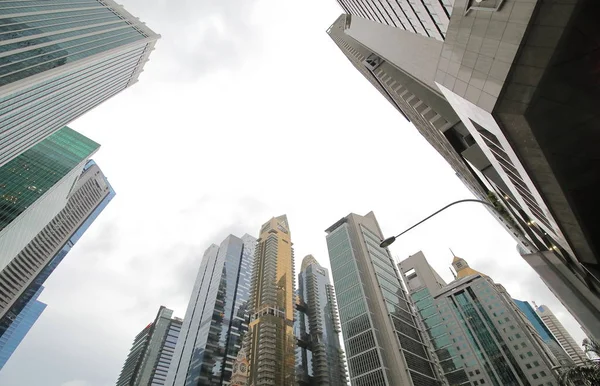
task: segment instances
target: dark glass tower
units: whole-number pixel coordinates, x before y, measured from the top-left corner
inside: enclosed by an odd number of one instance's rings
[[[242,339],[247,330],[250,283],[256,239],[246,234],[241,238],[230,235],[218,246],[213,244],[204,253],[183,323],[179,341],[178,341],[165,385],[174,386],[227,385],[231,379],[234,361],[242,345]]]
[[[111,0],[79,0],[78,1],[6,2],[0,4],[0,74],[0,167],[73,120],[136,82],[159,36],[138,19]]]
[[[108,181],[94,161],[90,160],[85,166],[75,185],[66,205],[16,256],[0,273],[0,337],[9,328],[12,322],[72,248],[113,198],[115,193]]]
[[[330,283],[328,270],[322,267],[311,254],[304,258],[298,278],[299,285],[298,290],[299,296],[298,307],[301,311],[297,313],[298,317],[299,333],[298,337],[301,342],[300,363],[298,363],[296,374],[299,384],[313,385],[346,386],[347,380],[344,362],[344,355],[340,345],[339,336],[341,332],[336,301],[333,287]]]
[[[0,269],[4,268],[44,227],[65,206],[74,186],[86,162],[98,149],[100,145],[67,127],[64,127],[0,168]]]
[[[180,332],[182,323],[181,319],[172,317],[173,311],[163,306],[161,306],[155,320],[143,329],[135,338],[116,385],[119,386],[161,386],[165,385],[166,378],[173,354]]]

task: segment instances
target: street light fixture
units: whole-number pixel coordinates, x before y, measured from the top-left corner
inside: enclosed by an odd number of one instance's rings
[[[395,236],[388,237],[380,243],[380,247],[385,248],[394,243],[397,238],[411,230],[439,213],[452,206],[460,203],[469,202],[474,202],[486,205],[497,211],[493,204],[489,202],[481,200],[473,199],[462,199],[464,200],[459,200],[451,203],[440,209],[412,226]]]

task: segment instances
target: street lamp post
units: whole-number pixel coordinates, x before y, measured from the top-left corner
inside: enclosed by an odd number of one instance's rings
[[[397,238],[411,230],[426,221],[433,217],[439,213],[452,206],[461,203],[470,202],[474,202],[486,205],[497,211],[493,204],[489,202],[481,200],[473,199],[462,199],[464,200],[459,200],[451,203],[442,208],[420,221],[410,227],[397,235],[389,237],[384,240],[380,243],[380,247],[385,248],[392,244]]]

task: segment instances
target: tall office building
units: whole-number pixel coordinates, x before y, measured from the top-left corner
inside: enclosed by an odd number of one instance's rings
[[[353,386],[413,385],[418,386],[435,385],[439,384],[434,364],[430,358],[427,343],[419,328],[411,304],[401,283],[389,251],[378,246],[383,237],[373,211],[364,216],[351,214],[341,219],[326,230],[326,238],[346,352],[350,382]]]
[[[64,127],[0,168],[0,269],[4,269],[11,261],[65,206],[72,189],[88,159],[98,150],[99,145],[86,137],[68,128]]]
[[[329,273],[327,269],[322,267],[312,255],[308,255],[302,260],[301,271],[298,276],[299,308],[297,323],[300,331],[296,338],[300,340],[299,345],[305,350],[297,361],[297,377],[300,381],[299,384],[313,385],[346,386],[347,382],[343,351],[340,346],[339,335],[341,330],[334,290],[329,280]]]
[[[25,306],[19,313],[10,327],[0,338],[0,369],[2,369],[11,356],[35,323],[47,305],[37,300],[38,297],[43,290],[43,287],[40,287]]]
[[[418,253],[401,262],[399,266],[417,308],[426,325],[441,366],[450,384],[537,385],[558,385],[556,374],[552,371],[557,362],[528,321],[521,313],[504,288],[485,275],[471,268],[464,259],[455,257],[452,264],[456,271],[456,280],[447,285],[440,286],[439,276],[430,266],[422,253]]]
[[[167,379],[166,385],[171,386],[228,385],[231,379],[235,360],[242,346],[242,340],[248,328],[250,287],[256,239],[247,234],[240,238],[230,234],[219,246],[213,244],[204,253],[192,292],[177,345]]]
[[[574,365],[573,361],[554,336],[531,305],[527,302],[514,299],[513,300],[523,314],[535,329],[543,341],[558,361],[562,367],[569,367]]]
[[[340,0],[346,12],[327,30],[330,36],[355,67],[406,117],[453,168],[459,177],[478,198],[491,201],[499,211],[493,213],[518,243],[519,251],[566,307],[588,332],[600,331],[600,227],[597,220],[599,213],[600,169],[594,144],[598,142],[596,127],[597,113],[595,101],[600,100],[600,88],[595,87],[598,31],[595,27],[600,16],[600,5],[595,0],[576,0],[562,3],[522,0],[466,0],[442,1],[448,24],[444,27],[445,15],[429,6],[437,2],[396,0],[384,2]],[[434,13],[442,22],[436,24],[444,35],[443,39],[423,32],[428,17],[435,21]],[[392,11],[407,22],[390,23]]]
[[[1,2],[0,7],[0,42],[0,128],[0,166],[5,164],[68,123],[136,82],[159,36],[112,0],[83,0],[75,2],[64,1],[26,2]]]
[[[576,365],[582,365],[588,362],[588,358],[582,350],[582,346],[577,343],[547,306],[543,305],[536,308],[536,312],[543,322],[567,353]]]
[[[94,161],[90,160],[85,166],[83,171],[76,182],[65,206],[0,272],[0,337],[8,329],[13,321],[54,270],[113,198],[115,193],[108,181]]]
[[[172,317],[173,311],[163,306],[161,306],[154,321],[144,328],[135,338],[129,353],[116,384],[118,386],[160,386],[165,385],[167,374],[180,333],[182,323],[181,319]]]
[[[250,372],[249,384],[255,386],[270,385],[295,386],[295,354],[296,340],[294,333],[295,292],[294,287],[295,277],[293,252],[290,229],[286,215],[272,218],[261,227],[255,254],[250,300],[251,314],[249,337],[249,356]]]

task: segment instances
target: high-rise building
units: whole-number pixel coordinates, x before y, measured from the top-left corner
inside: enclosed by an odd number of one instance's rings
[[[339,220],[326,230],[326,238],[345,347],[349,373],[350,383],[356,386],[413,385],[418,386],[439,385],[438,377],[426,341],[420,330],[409,299],[403,287],[389,251],[378,246],[384,236],[372,211],[364,216],[351,214]]]
[[[55,269],[115,195],[114,191],[104,175],[94,161],[90,160],[85,166],[83,171],[76,182],[64,208],[26,245],[6,267],[0,271],[0,336],[2,336],[23,308],[31,301],[32,297]]]
[[[416,1],[402,0],[391,0],[379,2],[364,0],[338,0],[338,2],[347,14],[353,15],[410,32],[439,40],[444,40],[454,0],[446,0],[428,1],[420,0]]]
[[[452,264],[456,271],[456,280],[440,288],[437,279],[431,280],[439,275],[428,275],[433,271],[421,252],[400,263],[400,267],[419,313],[423,317],[445,375],[451,385],[456,384],[533,385],[558,385],[557,377],[554,371],[556,361],[530,324],[501,285],[494,283],[492,279],[470,267],[464,259],[455,256]],[[463,376],[455,378],[457,373],[467,375],[467,380]]]
[[[40,287],[25,306],[19,313],[10,327],[0,338],[0,369],[4,368],[3,367],[12,355],[46,307],[47,305],[37,300],[38,297],[43,290],[43,287]]]
[[[2,43],[0,50],[0,128],[0,167],[73,120],[136,82],[159,36],[112,0],[84,0],[76,2],[3,2],[0,6],[0,23],[3,27],[0,36]]]
[[[588,362],[588,358],[583,351],[581,345],[577,344],[573,337],[568,332],[548,307],[544,305],[542,305],[536,308],[536,312],[543,322],[576,365],[582,365]]]
[[[328,270],[322,267],[312,255],[308,255],[302,261],[301,270],[298,276],[299,309],[297,322],[300,331],[296,338],[300,340],[299,347],[308,352],[301,352],[300,362],[297,358],[297,378],[300,385],[314,385],[347,386],[347,381],[343,351],[340,346],[339,335],[341,331],[334,289],[330,283]]]
[[[242,345],[242,340],[248,328],[251,275],[253,264],[256,239],[247,234],[240,238],[230,234],[219,246],[213,244],[204,253],[183,322],[180,338],[177,345],[167,379],[166,385],[173,386],[227,385],[231,380],[234,364]]]
[[[5,268],[11,261],[64,207],[81,172],[87,161],[99,148],[98,144],[65,126],[0,168],[0,270]],[[11,292],[10,288],[3,288],[0,284],[0,289]]]
[[[175,347],[179,337],[182,323],[181,319],[172,317],[173,311],[163,306],[161,306],[154,321],[144,328],[135,338],[129,353],[116,384],[118,386],[160,386],[165,385],[168,370],[172,360]]]
[[[573,366],[574,362],[562,347],[558,341],[539,316],[531,305],[528,302],[512,299],[537,332],[543,341],[558,361],[561,366],[566,367]]]
[[[286,215],[272,218],[261,227],[255,253],[250,300],[251,313],[249,337],[249,356],[250,372],[249,384],[255,386],[272,385],[291,386],[295,385],[295,355],[296,339],[294,333],[295,293],[295,283],[294,260],[290,229]]]
[[[346,12],[326,31],[354,66],[405,116],[450,165],[476,197],[492,202],[497,210],[491,211],[518,243],[519,251],[577,320],[589,332],[600,331],[600,226],[597,220],[600,210],[600,203],[596,198],[600,191],[600,168],[596,155],[597,132],[593,129],[598,111],[592,102],[600,99],[600,89],[592,86],[596,78],[596,40],[599,34],[595,26],[600,13],[598,2],[593,0],[574,0],[566,3],[520,0],[442,0],[442,12],[431,7],[436,1],[391,0],[386,2],[339,0]],[[428,18],[434,20],[442,38],[427,31]]]

